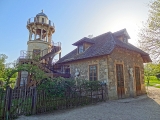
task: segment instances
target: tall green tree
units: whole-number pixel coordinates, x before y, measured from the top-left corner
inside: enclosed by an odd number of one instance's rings
[[[148,20],[144,23],[142,28],[139,33],[139,41],[141,49],[142,49],[151,55],[151,57],[155,59],[156,60],[160,60],[160,0],[155,0],[151,2],[150,2],[148,6],[149,6],[149,11]]]

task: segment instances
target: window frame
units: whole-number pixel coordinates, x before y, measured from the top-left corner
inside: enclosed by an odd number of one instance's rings
[[[84,46],[83,45],[79,45],[78,48],[78,53],[80,54],[84,52]],[[81,48],[81,49],[80,50],[80,48]]]
[[[89,65],[89,80],[92,81],[98,81],[98,65],[96,64],[92,64],[94,65]],[[94,73],[94,71],[93,71],[91,76],[91,67],[96,67],[96,72]],[[96,74],[97,75],[93,75],[95,74]],[[91,80],[91,78],[92,78],[92,79]]]

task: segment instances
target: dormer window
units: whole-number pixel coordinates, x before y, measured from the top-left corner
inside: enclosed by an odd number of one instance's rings
[[[128,40],[125,36],[123,40],[124,43],[128,43]]]
[[[83,53],[84,49],[83,45],[79,45],[81,46],[78,46],[78,51],[79,55],[81,53]]]
[[[92,39],[84,37],[83,39],[82,37],[82,39],[78,41],[73,44],[71,44],[77,46],[77,54],[80,54],[84,52],[95,43],[94,42]]]

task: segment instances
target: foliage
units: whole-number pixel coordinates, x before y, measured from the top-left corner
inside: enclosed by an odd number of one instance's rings
[[[77,88],[80,87],[84,89],[86,89],[90,91],[93,90],[99,90],[97,89],[101,87],[100,86],[101,82],[97,81],[91,81],[83,80],[79,79],[76,81],[72,79],[70,79],[59,77],[60,78],[47,79],[41,82],[41,84],[39,84],[38,88],[39,90],[43,90],[49,95],[52,97],[64,97],[67,92],[74,92],[74,88],[77,87]]]
[[[0,54],[0,77],[2,77],[3,72],[5,68],[5,62],[8,57],[4,54]]]
[[[77,83],[78,86],[84,86],[82,87],[86,88],[94,90],[97,90],[100,86],[101,82],[99,81],[91,81],[78,79],[77,81],[78,85]]]
[[[40,85],[37,86],[39,90],[43,90],[49,95],[52,97],[63,97],[65,96],[65,92],[67,92],[67,90],[71,90],[71,89],[74,85],[74,83],[75,85],[74,80],[70,79],[65,79],[61,77],[58,78],[48,79],[42,81]]]
[[[148,79],[148,85],[150,81],[150,76],[155,76],[160,77],[159,75],[160,73],[160,64],[157,64],[149,63],[145,65],[144,68],[144,73],[146,77],[147,81]]]
[[[5,82],[4,88],[5,86],[5,88],[14,82],[10,79],[15,73],[16,73],[20,71],[26,71],[29,73],[27,74],[32,74],[32,75],[31,79],[36,81],[38,83],[42,80],[46,78],[47,78],[47,77],[44,72],[40,69],[39,70],[38,66],[30,64],[30,63],[26,64],[16,64],[14,67],[10,68],[6,68],[4,69],[2,77],[3,77],[3,81]]]
[[[160,82],[159,78],[158,80],[156,76],[149,76],[150,81],[149,79],[150,83],[149,81],[149,85],[148,83],[148,81],[145,75],[145,83],[148,84],[148,86],[153,86],[159,88],[160,88]]]
[[[150,2],[149,7],[149,14],[147,22],[143,25],[143,27],[140,31],[139,36],[140,40],[139,38],[140,47],[145,51],[150,54],[152,55],[150,56],[156,60],[160,60],[160,0],[156,0],[152,2]]]

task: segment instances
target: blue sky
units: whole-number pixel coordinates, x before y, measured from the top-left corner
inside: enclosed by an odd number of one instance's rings
[[[89,35],[93,35],[93,37],[100,35],[109,31],[114,32],[124,28],[126,28],[131,38],[129,42],[137,46],[137,35],[138,31],[142,24],[142,21],[146,21],[148,16],[148,4],[150,0],[0,0],[0,54],[5,54],[9,57],[7,62],[11,62],[17,59],[20,55],[20,50],[27,50],[27,44],[29,33],[26,27],[27,20],[32,17],[36,16],[36,14],[40,13],[43,8],[44,12],[48,17],[55,25],[55,32],[52,38],[54,42],[62,42],[62,56],[63,56],[71,51],[75,48],[72,44],[78,40]]]

